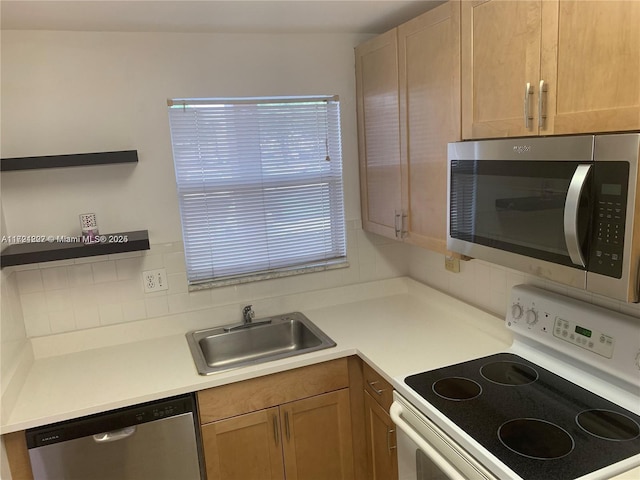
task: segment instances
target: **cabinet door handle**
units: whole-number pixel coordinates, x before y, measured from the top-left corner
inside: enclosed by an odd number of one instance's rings
[[[408,234],[407,227],[408,219],[408,215],[407,213],[403,211],[402,214],[401,233],[401,238],[406,238],[407,234]]]
[[[275,444],[277,445],[279,444],[278,421],[278,417],[277,415],[273,415],[273,427]]]
[[[524,100],[524,112],[525,128],[530,129],[532,125],[533,116],[531,115],[530,106],[531,98],[534,92],[533,88],[530,83],[526,83],[525,89]]]
[[[396,210],[395,213],[395,234],[396,238],[399,238],[401,232],[400,221],[401,217],[401,213],[400,212]]]
[[[541,80],[539,86],[538,111],[538,124],[540,128],[544,128],[547,116],[547,93],[548,89],[547,85],[544,80]]]
[[[290,441],[290,435],[289,416],[288,411],[285,411],[285,430],[287,441]]]
[[[380,382],[376,381],[367,381],[367,382],[370,387],[376,394],[380,396],[384,391],[384,389],[377,389],[374,385],[378,384]]]
[[[395,429],[388,429],[387,432],[387,441],[388,453],[391,454],[391,452],[393,449],[397,449],[397,445],[393,446],[391,444],[391,436],[395,431]]]

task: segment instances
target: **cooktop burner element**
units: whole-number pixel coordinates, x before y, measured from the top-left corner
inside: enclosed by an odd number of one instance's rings
[[[569,454],[574,449],[574,440],[567,431],[556,425],[542,420],[529,418],[506,421],[498,430],[499,439],[509,449],[521,455],[534,459],[545,460],[561,458]]]
[[[515,386],[524,385],[534,382],[538,379],[538,374],[536,370],[524,364],[513,362],[507,362],[501,361],[499,362],[493,362],[482,366],[480,372],[486,379],[498,384]]]
[[[458,427],[523,479],[565,480],[578,478],[640,453],[640,417],[629,411],[517,355],[510,353],[501,353],[406,377],[405,383]],[[612,439],[617,440],[612,449]]]
[[[577,415],[576,420],[577,424],[587,432],[602,439],[614,441],[626,441],[636,439],[640,434],[640,426],[632,419],[627,416],[617,412],[604,410],[587,410]]]
[[[481,394],[482,390],[480,386],[477,382],[465,378],[455,377],[451,377],[438,380],[433,385],[433,391],[441,397],[449,400],[458,401],[469,400],[478,396]]]

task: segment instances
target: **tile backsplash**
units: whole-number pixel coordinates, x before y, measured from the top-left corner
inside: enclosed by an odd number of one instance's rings
[[[153,244],[148,251],[82,258],[14,267],[27,336],[34,337],[85,329],[175,314],[284,295],[406,275],[408,270],[408,252],[404,245],[364,232],[357,221],[349,221],[347,225],[347,253],[349,268],[340,269],[192,292],[188,289],[182,242]],[[142,271],[164,268],[167,274],[168,290],[151,293],[144,293]]]
[[[36,337],[208,309],[228,305],[258,302],[263,311],[257,310],[258,315],[264,315],[276,298],[292,294],[402,276],[408,276],[501,317],[505,314],[511,287],[521,283],[529,283],[640,318],[640,304],[628,304],[578,290],[503,267],[476,260],[461,263],[460,273],[451,273],[444,268],[444,256],[364,232],[356,220],[347,224],[347,255],[350,267],[346,268],[192,292],[188,290],[182,242],[155,244],[145,251],[44,263],[3,269],[3,275],[10,276],[18,296],[27,337]],[[164,268],[167,272],[168,290],[144,294],[142,271]]]
[[[475,259],[468,261],[460,261],[460,273],[453,273],[445,270],[444,255],[411,246],[409,258],[409,276],[414,279],[436,288],[441,291],[504,318],[511,289],[515,285],[527,283],[632,316],[640,317],[640,304],[621,302],[570,287],[504,267]]]

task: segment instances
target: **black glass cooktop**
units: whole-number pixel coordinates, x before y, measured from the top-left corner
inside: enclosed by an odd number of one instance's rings
[[[640,417],[577,385],[514,354],[502,353],[406,377],[405,383],[435,407],[523,479],[569,480],[577,478],[640,453]]]

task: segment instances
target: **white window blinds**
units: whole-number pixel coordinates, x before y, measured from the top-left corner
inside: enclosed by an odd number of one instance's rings
[[[339,102],[335,97],[309,98],[285,98],[265,99],[206,99],[169,101],[169,112],[175,169],[180,206],[188,279],[190,284],[214,283],[235,283],[273,276],[323,269],[346,263]]]

